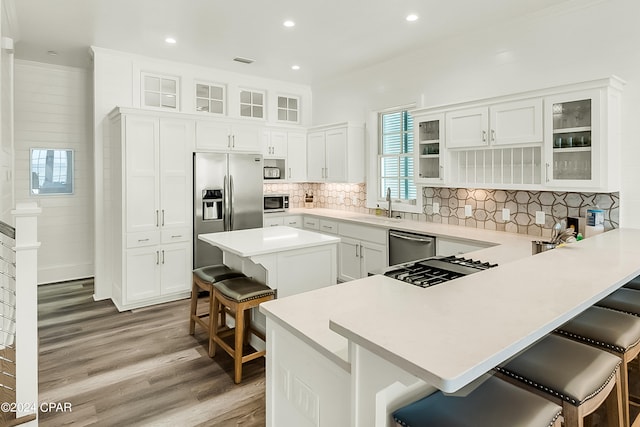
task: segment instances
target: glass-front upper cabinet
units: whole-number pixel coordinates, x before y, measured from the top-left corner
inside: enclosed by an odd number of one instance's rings
[[[414,115],[414,123],[418,123],[418,126],[414,126],[415,135],[414,139],[417,143],[414,151],[416,168],[415,171],[415,177],[416,183],[429,184],[433,184],[442,183],[444,178],[444,166],[442,160],[444,153],[444,114],[435,114],[426,116]]]
[[[547,184],[569,188],[598,187],[600,178],[599,153],[601,141],[600,136],[601,114],[600,102],[601,98],[600,94],[597,90],[547,97],[545,101],[546,122],[547,126],[545,175]]]

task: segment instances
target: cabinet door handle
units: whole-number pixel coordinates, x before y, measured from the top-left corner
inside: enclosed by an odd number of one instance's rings
[[[545,171],[545,181],[548,182],[549,182],[549,170],[550,164],[547,162],[545,166],[546,166]]]
[[[487,133],[484,129],[482,132],[482,141],[485,142],[487,141]]]
[[[232,135],[232,148],[235,148],[235,135]]]
[[[156,227],[159,227],[159,210],[156,210]]]
[[[361,244],[360,247],[360,258],[364,258],[364,248]]]
[[[228,138],[228,148],[231,148],[231,136],[229,133]]]
[[[496,134],[494,129],[491,129],[491,140],[494,141],[495,141],[496,137]]]
[[[444,166],[441,165],[440,168],[440,180],[443,180],[444,178]]]
[[[159,265],[159,251],[156,251],[156,265]]]
[[[355,255],[358,259],[360,257],[358,249],[359,249],[359,244],[356,244],[355,247]]]
[[[162,213],[162,220],[161,225],[164,226],[165,224],[165,211],[163,208]]]
[[[289,176],[289,180],[291,177],[291,168],[288,168],[289,172],[289,175],[288,173]]]
[[[165,264],[165,252],[166,251],[162,250],[162,264]]]

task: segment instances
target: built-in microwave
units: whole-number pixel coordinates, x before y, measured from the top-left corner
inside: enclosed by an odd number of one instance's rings
[[[264,213],[281,212],[286,212],[289,208],[289,194],[264,194],[263,201],[263,205]]]

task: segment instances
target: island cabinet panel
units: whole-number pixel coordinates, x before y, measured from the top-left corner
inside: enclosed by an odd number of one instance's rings
[[[110,132],[112,155],[113,175],[111,191],[114,238],[112,248],[114,278],[112,298],[118,309],[124,310],[186,297],[190,290],[191,252],[191,210],[192,154],[194,149],[195,121],[164,113],[155,113],[130,109],[116,109],[110,116]]]

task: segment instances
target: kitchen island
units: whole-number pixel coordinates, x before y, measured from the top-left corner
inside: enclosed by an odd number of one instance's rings
[[[277,299],[336,284],[337,280],[337,246],[340,241],[339,237],[284,226],[279,227],[247,229],[223,232],[202,234],[197,237],[201,240],[222,249],[224,264],[260,281],[277,290]],[[259,330],[265,331],[264,317],[254,310],[252,319]]]
[[[389,413],[409,402],[438,389],[453,393],[481,378],[494,367],[549,333],[640,273],[640,230],[623,229],[612,231],[541,254],[503,261],[493,247],[475,252],[474,257],[500,264],[494,268],[429,288],[420,288],[382,276],[374,276],[264,304],[259,308],[267,317],[267,426],[339,425],[364,427],[390,425]]]

